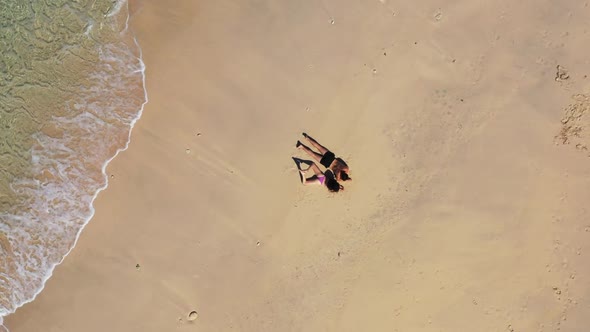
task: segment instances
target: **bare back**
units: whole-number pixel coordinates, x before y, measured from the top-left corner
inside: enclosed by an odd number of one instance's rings
[[[341,179],[341,172],[342,172],[348,173],[349,168],[347,164],[340,158],[336,158],[332,163],[329,168],[334,174],[337,180],[340,181]]]

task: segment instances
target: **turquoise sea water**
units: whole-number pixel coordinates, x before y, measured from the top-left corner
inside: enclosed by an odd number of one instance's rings
[[[137,43],[127,28],[128,13],[126,0],[0,0],[0,319],[35,298],[54,269],[74,246],[80,232],[93,215],[92,204],[98,192],[107,186],[107,177],[104,170],[107,163],[128,144],[130,132],[146,101],[144,85],[144,68]]]

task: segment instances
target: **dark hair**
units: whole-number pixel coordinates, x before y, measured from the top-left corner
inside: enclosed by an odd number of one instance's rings
[[[342,181],[344,181],[351,180],[351,179],[347,173],[343,171],[340,172],[340,177]]]
[[[337,182],[334,178],[330,178],[326,180],[326,186],[330,192],[337,192],[342,189],[344,189],[344,187]]]

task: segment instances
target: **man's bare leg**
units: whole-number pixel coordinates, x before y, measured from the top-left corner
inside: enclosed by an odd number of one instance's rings
[[[299,141],[298,140],[297,147],[298,148],[304,150],[305,152],[317,161],[320,162],[323,156],[323,155],[316,152],[311,149],[304,144]]]
[[[329,151],[328,149],[323,146],[310,136],[305,133],[303,133],[303,135],[309,142],[312,145],[317,149],[319,150],[322,155]]]

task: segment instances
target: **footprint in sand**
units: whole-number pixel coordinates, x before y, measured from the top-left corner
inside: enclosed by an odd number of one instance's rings
[[[439,89],[435,90],[431,100],[433,105],[441,110],[449,110],[453,109],[453,103],[451,99],[448,95],[448,91],[445,89]]]
[[[443,16],[443,15],[440,9],[438,10],[434,13],[433,17],[435,21],[436,22],[440,22],[442,20]]]
[[[557,65],[556,70],[556,74],[555,81],[560,82],[569,79],[569,75],[568,72],[563,66]]]
[[[195,310],[191,311],[188,315],[188,321],[194,321],[198,318],[198,314],[197,311],[193,311]]]

